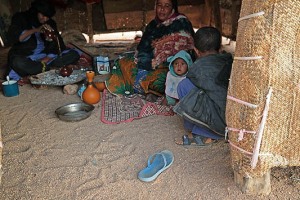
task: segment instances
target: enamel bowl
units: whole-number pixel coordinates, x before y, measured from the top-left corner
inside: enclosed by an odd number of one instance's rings
[[[76,121],[80,121],[85,119],[89,117],[94,109],[95,107],[92,105],[81,102],[77,103],[73,103],[62,106],[56,109],[55,112],[59,119],[65,121],[71,122]]]

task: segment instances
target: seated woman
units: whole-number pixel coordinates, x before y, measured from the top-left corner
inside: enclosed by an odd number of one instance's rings
[[[112,70],[112,75],[110,79],[106,81],[106,87],[111,93],[118,94],[130,94],[134,93],[145,94],[149,93],[150,91],[155,94],[164,94],[166,75],[168,71],[167,57],[174,55],[181,50],[192,50],[194,46],[193,35],[194,37],[194,31],[191,23],[185,15],[178,13],[178,7],[177,0],[156,0],[155,7],[156,17],[147,26],[139,44],[135,55],[127,56],[120,59],[116,60],[115,65]]]
[[[9,52],[8,57],[8,63],[11,70],[9,74],[10,78],[17,80],[23,77],[36,74],[50,70],[51,67],[63,67],[61,66],[72,64],[78,61],[80,56],[74,49],[69,49],[65,46],[64,42],[58,31],[56,23],[52,18],[56,14],[55,7],[47,1],[36,0],[31,3],[31,7],[27,11],[14,13],[8,33],[9,37],[8,37],[12,47]]]

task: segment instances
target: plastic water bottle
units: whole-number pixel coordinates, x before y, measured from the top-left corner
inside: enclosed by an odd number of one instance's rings
[[[79,88],[78,92],[77,92],[79,96],[81,99],[82,101],[82,94],[86,88],[86,85],[83,83],[81,87]]]

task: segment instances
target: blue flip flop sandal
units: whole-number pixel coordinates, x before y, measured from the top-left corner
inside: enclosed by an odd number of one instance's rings
[[[168,150],[164,150],[160,152],[152,155],[151,155],[148,160],[148,164],[147,167],[142,170],[138,173],[138,177],[141,181],[148,182],[155,180],[163,171],[170,167],[174,160],[174,157],[172,152]]]

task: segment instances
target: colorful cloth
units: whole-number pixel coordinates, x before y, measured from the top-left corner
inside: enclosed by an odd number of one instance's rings
[[[112,93],[117,94],[126,94],[125,92],[129,91],[130,94],[137,93],[143,93],[143,91],[147,94],[149,89],[162,93],[164,92],[165,86],[166,75],[168,70],[166,67],[157,69],[154,71],[139,70],[136,63],[134,61],[134,56],[127,56],[129,57],[124,57],[115,61],[115,65],[112,70],[112,75],[110,79],[106,81],[106,86],[108,90]],[[136,77],[138,81],[136,81]]]
[[[116,60],[112,71],[112,75],[110,79],[106,81],[107,88],[111,93],[120,94],[125,94],[125,90],[131,93],[148,93],[150,89],[164,95],[166,75],[168,71],[168,66],[167,57],[174,55],[181,50],[192,50],[194,46],[193,35],[194,35],[194,31],[190,22],[184,15],[178,13],[162,23],[155,19],[148,24],[140,42],[137,48],[136,56],[133,55],[124,57]]]

